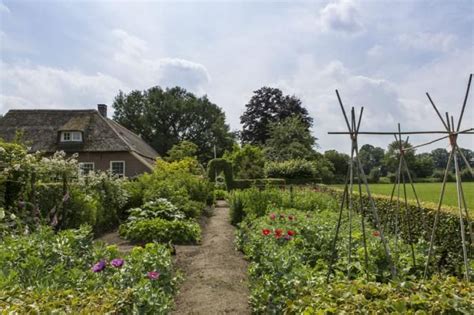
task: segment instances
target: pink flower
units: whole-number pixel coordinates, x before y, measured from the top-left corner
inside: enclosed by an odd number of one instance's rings
[[[275,232],[275,236],[276,238],[280,238],[282,236],[283,230],[281,229],[276,229]]]
[[[104,260],[102,260],[98,262],[92,267],[91,271],[92,270],[94,272],[100,272],[104,270],[106,266],[106,264]]]
[[[160,273],[155,271],[151,271],[147,273],[147,277],[151,280],[157,280],[159,278],[160,274]]]
[[[270,216],[271,221],[272,220],[275,220],[276,216],[273,212]]]
[[[116,258],[111,261],[111,265],[116,268],[119,268],[123,266],[124,262],[124,260],[119,258]]]

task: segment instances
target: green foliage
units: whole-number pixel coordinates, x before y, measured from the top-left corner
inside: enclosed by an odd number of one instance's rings
[[[370,172],[367,177],[367,179],[369,183],[378,183],[380,179],[380,173],[381,175],[380,169],[374,168],[370,171]]]
[[[144,174],[137,178],[137,183],[129,187],[135,194],[134,199],[146,201],[154,200],[157,198],[165,198],[173,204],[189,218],[198,218],[205,206],[212,198],[213,187],[204,176],[203,171],[195,159],[187,158],[182,160],[173,162],[168,162],[161,160],[157,160],[154,170],[151,174]]]
[[[233,173],[236,178],[243,179],[248,179],[263,178],[264,172],[265,156],[261,147],[248,144],[246,144],[241,147],[239,145],[235,144],[231,152],[226,151],[223,157],[226,160],[230,161],[232,164]]]
[[[168,220],[173,220],[184,219],[185,217],[184,213],[182,212],[175,206],[165,198],[158,198],[158,199],[146,202],[141,208],[133,208],[129,210],[129,214],[128,221],[134,221],[147,219],[160,218]]]
[[[293,179],[300,178],[308,178],[313,179],[317,174],[313,163],[310,161],[298,159],[279,162],[267,162],[265,166],[265,173],[266,177],[275,178]]]
[[[394,141],[389,144],[383,162],[388,172],[396,173],[398,169],[399,161],[400,158],[399,145],[398,141]],[[415,150],[405,151],[404,157],[407,164],[409,168],[414,167],[416,163]],[[403,144],[404,148],[410,148],[413,146],[409,143],[404,142]]]
[[[228,198],[229,197],[229,193],[225,190],[220,189],[216,189],[215,191],[214,189],[214,195],[216,200],[224,200]]]
[[[187,244],[194,244],[200,242],[201,230],[199,226],[196,222],[192,221],[177,220],[171,221],[159,218],[150,219],[131,221],[125,224],[121,225],[119,231],[121,236],[135,243],[145,243],[155,241],[160,243]]]
[[[283,179],[279,178],[264,178],[262,179],[242,179],[234,180],[233,188],[236,189],[245,189],[253,187],[258,187],[262,188],[267,187],[284,187],[286,184],[288,180]],[[303,179],[302,183],[306,183],[307,182]]]
[[[93,244],[91,228],[83,227],[77,230],[66,230],[56,234],[50,228],[42,228],[30,235],[6,237],[0,245],[0,309],[8,313],[101,313],[105,312],[120,313],[131,313],[135,311],[143,313],[167,313],[171,308],[178,278],[173,272],[169,250],[165,245],[147,244],[145,248],[134,248],[129,255],[123,256],[124,262],[122,267],[114,267],[109,264],[114,258],[119,258],[120,254],[115,246],[105,247],[101,244]],[[91,267],[100,260],[105,261],[105,269],[100,272],[92,272]],[[161,274],[157,280],[147,279],[148,271],[156,271]]]
[[[227,160],[223,158],[218,158],[211,160],[208,164],[208,176],[211,182],[215,182],[216,180],[216,176],[222,172],[224,173],[226,186],[227,186],[227,189],[231,189],[233,186],[233,180],[234,182],[233,176],[232,167],[231,163]]]
[[[187,158],[196,158],[196,155],[198,151],[198,146],[195,144],[189,141],[184,140],[174,145],[173,146],[167,153],[168,156],[167,159],[169,162],[178,161]]]
[[[334,174],[336,177],[336,182],[342,182],[343,184],[346,175],[349,164],[349,156],[346,154],[337,152],[336,150],[329,150],[324,152],[324,158],[330,162],[331,162],[334,168]]]
[[[472,286],[455,278],[443,276],[421,281],[416,279],[422,277],[428,243],[420,241],[413,245],[417,267],[412,266],[409,244],[398,241],[398,249],[395,262],[397,266],[398,276],[397,280],[390,280],[389,266],[379,236],[370,228],[370,224],[366,222],[367,233],[366,240],[369,260],[368,269],[365,269],[362,231],[359,224],[352,224],[352,255],[349,263],[347,255],[349,229],[347,217],[343,216],[339,242],[337,244],[337,258],[334,262],[331,282],[327,283],[326,278],[334,234],[334,227],[338,219],[337,204],[334,199],[329,196],[307,190],[299,191],[281,192],[272,196],[272,191],[247,190],[240,192],[235,192],[233,197],[244,207],[238,211],[245,214],[243,222],[239,224],[236,243],[250,261],[249,278],[251,295],[250,302],[254,314],[292,314],[335,313],[339,312],[356,313],[362,309],[370,313],[412,312],[457,313],[469,312],[474,295]],[[390,248],[394,246],[394,238],[385,232]],[[360,217],[354,214],[353,222],[360,222]],[[260,203],[259,209],[251,209],[255,203]],[[310,209],[309,206],[318,203],[319,207]],[[297,209],[287,208],[290,203]],[[308,197],[313,199],[300,202]],[[437,270],[434,266],[430,271]],[[266,210],[262,211],[266,204]]]
[[[205,162],[213,158],[213,146],[216,145],[218,155],[221,156],[225,150],[231,149],[234,142],[234,135],[230,132],[229,127],[225,122],[225,115],[221,108],[209,101],[208,96],[198,97],[182,88],[178,87],[163,89],[159,85],[144,91],[132,91],[126,94],[121,91],[115,98],[113,105],[114,109],[114,120],[130,130],[142,136],[144,140],[152,146],[162,157],[176,144],[184,140],[191,141],[198,147],[197,156],[201,162]]]
[[[248,143],[256,145],[264,145],[269,137],[269,124],[273,122],[278,122],[283,120],[288,117],[296,115],[301,117],[307,129],[311,127],[313,120],[309,115],[307,110],[302,105],[301,101],[295,96],[283,95],[282,91],[278,89],[269,87],[263,87],[253,92],[255,93],[246,105],[246,109],[244,113],[241,117],[241,123],[243,126],[241,134],[241,138],[244,143]]]
[[[424,153],[420,154],[415,155],[415,164],[411,165],[411,169],[417,177],[425,178],[431,176],[434,170],[435,169],[433,160],[430,154],[428,153]]]
[[[359,157],[361,161],[365,174],[369,174],[372,169],[380,169],[384,158],[384,150],[379,147],[375,147],[369,144],[364,144],[359,150]]]
[[[274,161],[282,161],[298,159],[309,159],[315,152],[313,148],[315,144],[315,139],[312,135],[310,130],[300,117],[295,115],[276,122],[269,123],[269,137],[266,141],[265,146],[265,153],[268,159]]]

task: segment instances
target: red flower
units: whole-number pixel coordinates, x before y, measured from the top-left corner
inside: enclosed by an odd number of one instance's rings
[[[268,229],[263,229],[262,232],[262,234],[266,236],[270,234],[272,232]]]
[[[373,236],[378,237],[380,236],[380,232],[378,231],[373,231],[372,235],[373,233]]]
[[[283,230],[281,229],[276,229],[275,232],[275,236],[276,238],[280,238],[282,236],[283,232]]]
[[[279,218],[280,216],[280,219],[284,219],[285,217],[285,215],[284,214],[280,214]]]
[[[295,231],[289,230],[288,229],[287,234],[290,236],[294,236],[296,234]]]
[[[292,215],[289,215],[288,218],[291,222],[294,218]]]

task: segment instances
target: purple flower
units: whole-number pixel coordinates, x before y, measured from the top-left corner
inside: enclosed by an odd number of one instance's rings
[[[119,268],[123,266],[124,262],[124,260],[119,258],[116,258],[111,261],[111,265],[116,268]]]
[[[92,267],[92,271],[95,272],[100,272],[104,270],[106,266],[106,264],[104,260],[101,260]]]
[[[160,273],[155,271],[151,271],[147,273],[148,278],[151,280],[157,280],[159,278],[160,274]]]
[[[285,235],[284,238],[285,240],[290,241],[292,238],[292,236],[290,235]]]

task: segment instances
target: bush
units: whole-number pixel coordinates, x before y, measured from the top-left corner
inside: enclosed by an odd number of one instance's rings
[[[180,220],[170,221],[159,218],[154,219],[133,221],[121,225],[119,230],[120,236],[135,243],[144,243],[156,241],[160,243],[187,244],[194,244],[199,242],[201,237],[201,230],[198,224],[192,221],[184,221]]]
[[[159,198],[152,201],[147,202],[140,208],[133,208],[129,210],[130,214],[128,218],[129,221],[135,221],[147,219],[160,218],[168,220],[182,219],[186,218],[183,212],[179,211],[177,207],[175,206],[165,198]]]
[[[378,183],[380,179],[380,170],[376,168],[373,168],[370,172],[367,179],[369,183]]]
[[[461,180],[464,182],[470,182],[474,181],[474,178],[473,174],[468,170],[470,169],[466,169],[461,172]]]
[[[231,224],[235,226],[241,222],[245,216],[244,207],[242,199],[240,194],[235,192],[230,194],[229,198],[230,212],[230,216]]]
[[[306,160],[299,159],[295,160],[291,160],[280,162],[267,162],[265,165],[265,177],[276,178],[292,179],[299,178],[315,178],[316,174],[315,168],[312,162]]]
[[[264,179],[242,179],[234,180],[234,189],[245,189],[253,187],[276,187],[274,186],[280,187],[284,187],[286,183],[286,179],[272,178],[266,178]]]
[[[223,200],[227,199],[229,195],[226,190],[219,189],[215,189],[217,190],[214,190],[214,196],[216,200]]]

